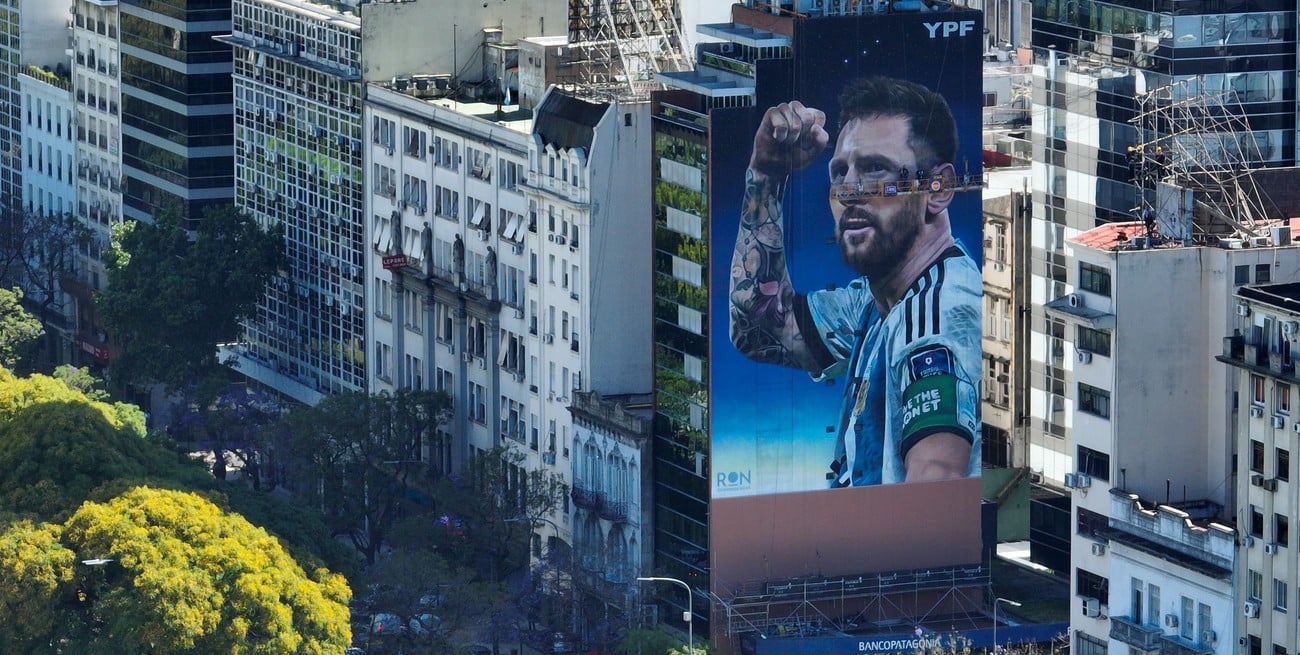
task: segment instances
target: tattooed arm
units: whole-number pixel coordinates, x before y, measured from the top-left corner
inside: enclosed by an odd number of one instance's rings
[[[830,138],[824,130],[825,114],[795,101],[768,109],[756,134],[746,181],[738,234],[732,261],[729,292],[732,341],[739,351],[754,360],[814,371],[819,369],[804,340],[793,308],[798,301],[786,263],[783,220],[781,209],[786,178],[792,172],[803,168],[824,150]]]

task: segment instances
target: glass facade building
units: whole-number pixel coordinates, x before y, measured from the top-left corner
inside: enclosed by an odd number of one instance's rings
[[[1081,273],[1066,250],[1066,240],[1101,223],[1138,219],[1142,208],[1154,205],[1156,179],[1137,175],[1154,153],[1173,158],[1172,166],[1185,171],[1212,171],[1240,165],[1291,166],[1296,162],[1295,5],[1270,0],[1231,4],[1175,0],[1106,3],[1088,0],[1034,0],[1032,34],[1035,71],[1033,94],[1033,216],[1031,326],[1030,413],[1026,424],[1031,468],[1058,484],[1073,470],[1069,410],[1072,365],[1065,359],[1066,325],[1043,310],[1042,305],[1064,296],[1081,284]]]
[[[231,33],[231,2],[218,0],[123,0],[120,7],[122,111],[122,163],[126,179],[123,202],[124,217],[146,221],[165,207],[176,207],[186,219],[199,219],[207,206],[230,204],[234,190],[232,101],[232,48],[212,37]]]

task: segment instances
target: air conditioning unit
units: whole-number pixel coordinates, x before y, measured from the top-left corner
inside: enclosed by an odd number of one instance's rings
[[[1300,324],[1296,321],[1286,321],[1282,323],[1282,332],[1285,337],[1291,340],[1295,340],[1299,331],[1300,333]]]
[[[1300,421],[1296,421],[1298,422],[1293,423],[1293,429],[1296,433],[1300,433]]]
[[[1177,628],[1179,625],[1179,616],[1174,614],[1166,614],[1164,617],[1164,626],[1167,628]]]
[[[546,452],[542,454],[542,460],[544,464],[551,465],[555,464],[555,452]]]
[[[562,236],[556,236],[555,239],[555,243],[560,244],[558,245],[563,245],[567,242],[565,237],[561,235]]]
[[[463,352],[463,361],[468,363],[473,361],[474,357],[473,353],[469,351]]]
[[[1272,478],[1263,480],[1261,486],[1265,491],[1272,492],[1276,492],[1278,484],[1277,478]]]
[[[1276,429],[1280,429],[1284,427],[1285,423],[1285,418],[1279,415],[1275,415],[1271,417],[1271,423],[1272,427]]]
[[[1255,618],[1259,617],[1260,605],[1259,601],[1253,600],[1244,601],[1242,612],[1246,618]]]
[[[1106,544],[1102,543],[1093,543],[1091,546],[1091,550],[1092,554],[1097,556],[1101,556],[1105,555],[1106,549]]]
[[[1252,247],[1267,247],[1271,244],[1269,236],[1253,236],[1249,239]]]
[[[1087,474],[1075,472],[1077,473],[1067,473],[1065,476],[1065,487],[1075,489],[1087,489],[1091,483],[1091,477]]]
[[[517,255],[523,254],[524,248],[522,244],[512,244],[512,252]]]
[[[1217,633],[1213,630],[1206,630],[1201,632],[1200,639],[1203,644],[1213,644],[1217,643]]]
[[[1276,543],[1269,543],[1264,545],[1264,553],[1267,555],[1273,555],[1277,553],[1278,547]]]
[[[719,52],[723,54],[732,54],[735,48],[735,44],[728,42],[720,43]]]
[[[1263,413],[1263,408],[1259,407],[1250,407],[1250,416],[1253,418],[1258,418],[1262,417]]]
[[[1077,293],[1067,295],[1068,302],[1070,307],[1079,308],[1085,305],[1083,297]]]
[[[1252,474],[1250,477],[1250,484],[1257,487],[1262,486],[1264,479],[1262,474]]]
[[[514,312],[514,317],[521,320],[524,316],[524,310],[521,308],[516,308]]]
[[[554,341],[554,333],[549,333],[544,336],[544,343],[548,344],[552,344]]]
[[[1089,351],[1085,350],[1076,350],[1077,361],[1082,364],[1087,364],[1091,363],[1093,353]]]
[[[1237,641],[1238,646],[1245,647],[1249,645],[1249,641],[1247,636],[1240,636]]]
[[[1073,489],[1077,487],[1077,474],[1073,473],[1066,473],[1064,477],[1064,486],[1067,488]]]
[[[1236,312],[1238,316],[1246,317],[1250,315],[1250,310],[1249,305],[1243,302],[1239,302],[1236,308]]]
[[[1251,548],[1255,545],[1255,541],[1254,537],[1248,535],[1243,537],[1242,541],[1242,545],[1246,548]]]
[[[1093,618],[1100,616],[1100,602],[1098,598],[1092,597],[1081,597],[1081,609],[1084,615]]]
[[[548,241],[554,243],[556,240],[556,235],[552,234],[548,236]]]
[[[478,236],[481,241],[488,241],[490,236],[488,230],[478,230]]]

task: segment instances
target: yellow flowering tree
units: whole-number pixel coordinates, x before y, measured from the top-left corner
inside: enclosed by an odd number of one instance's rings
[[[348,607],[351,593],[344,578],[323,569],[305,572],[272,535],[193,493],[136,487],[105,503],[86,502],[61,526],[14,523],[0,537],[0,610],[0,652],[144,652],[164,654],[338,654],[351,642]]]

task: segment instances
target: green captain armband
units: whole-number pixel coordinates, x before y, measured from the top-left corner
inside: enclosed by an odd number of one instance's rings
[[[972,408],[963,408],[963,399],[964,386],[968,386],[953,374],[932,374],[913,381],[902,393],[902,433],[899,443],[899,454],[904,457],[911,448],[924,438],[937,433],[952,433],[973,444],[974,436],[967,424],[972,422],[963,419],[963,414],[972,414]]]

